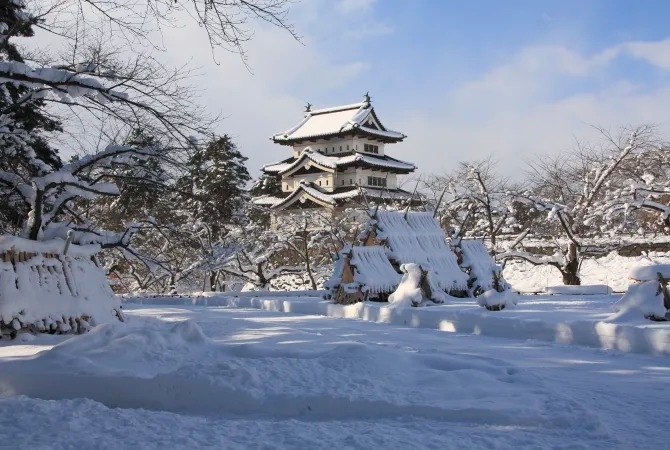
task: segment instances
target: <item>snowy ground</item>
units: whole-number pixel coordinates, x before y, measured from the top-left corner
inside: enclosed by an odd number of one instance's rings
[[[103,326],[86,335],[69,338],[42,335],[29,342],[0,342],[0,444],[16,448],[363,448],[667,448],[667,418],[670,414],[670,357],[650,356],[524,340],[513,340],[316,316],[227,307],[126,305],[129,321],[126,325]]]
[[[630,311],[622,321],[614,311],[613,305],[621,298],[621,294],[609,295],[523,295],[517,297],[517,305],[501,311],[488,311],[469,298],[460,299],[451,297],[444,305],[416,308],[390,306],[386,303],[366,302],[349,305],[337,305],[319,298],[323,291],[296,291],[275,293],[252,292],[229,295],[206,293],[194,297],[130,298],[127,302],[176,306],[181,305],[197,305],[243,307],[250,307],[274,311],[355,319],[419,328],[437,329],[442,331],[528,340],[536,340],[640,353],[656,354],[670,356],[670,322],[655,322],[645,319],[641,311]],[[304,294],[312,296],[299,297]]]

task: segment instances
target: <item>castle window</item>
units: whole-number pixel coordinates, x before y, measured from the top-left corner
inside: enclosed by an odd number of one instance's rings
[[[345,184],[345,180],[343,179],[341,184],[344,185]]]
[[[322,182],[320,179],[319,181],[319,186],[323,185],[322,184]]]
[[[340,151],[342,151],[342,146],[340,146]]]
[[[348,144],[347,146],[347,150],[351,149],[350,148]]]
[[[372,186],[385,187],[386,187],[386,178],[370,176],[368,176],[368,185]]]
[[[353,179],[350,179],[350,180],[349,184],[352,185],[353,183]]]

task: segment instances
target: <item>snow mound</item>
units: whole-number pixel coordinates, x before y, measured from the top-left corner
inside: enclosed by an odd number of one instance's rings
[[[68,370],[74,370],[78,373],[89,373],[113,375],[130,375],[142,377],[151,377],[163,372],[173,370],[184,362],[199,354],[198,350],[205,346],[209,341],[198,324],[193,321],[182,321],[174,324],[162,324],[158,326],[141,327],[118,323],[112,323],[96,326],[87,334],[75,336],[36,356],[36,360],[41,360],[53,367],[58,367]]]
[[[519,294],[509,290],[501,292],[499,292],[494,289],[490,289],[483,292],[477,299],[477,304],[490,310],[500,310],[510,308],[516,306],[519,300]]]
[[[626,322],[638,320],[644,318],[664,318],[667,312],[664,303],[664,296],[663,291],[658,281],[645,281],[641,283],[631,285],[624,296],[612,306],[616,313],[607,321],[614,322]]]

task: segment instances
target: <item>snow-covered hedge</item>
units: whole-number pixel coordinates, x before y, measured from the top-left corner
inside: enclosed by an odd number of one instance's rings
[[[58,239],[46,242],[38,242],[3,235],[0,239],[0,336],[5,335],[15,336],[19,330],[59,333],[86,331],[92,325],[121,319],[120,301],[112,292],[103,269],[96,263],[95,256],[100,247],[71,245],[64,256],[65,241]]]
[[[607,295],[612,293],[612,289],[607,285],[579,285],[575,286],[571,285],[564,285],[548,286],[546,289],[546,293],[554,295]]]

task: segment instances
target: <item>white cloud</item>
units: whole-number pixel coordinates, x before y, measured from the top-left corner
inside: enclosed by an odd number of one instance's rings
[[[336,7],[341,13],[346,14],[359,14],[371,10],[376,0],[339,0]]]
[[[492,154],[501,161],[500,168],[509,175],[518,174],[525,166],[525,160],[544,154],[561,152],[573,147],[575,137],[594,140],[597,136],[590,124],[614,127],[630,124],[656,123],[663,134],[670,137],[670,115],[666,106],[670,103],[670,83],[652,88],[632,79],[621,78],[608,81],[599,75],[606,73],[621,52],[633,53],[652,61],[661,68],[664,63],[662,49],[666,44],[662,42],[641,46],[637,43],[623,44],[592,56],[586,56],[566,48],[551,46],[533,46],[525,48],[504,64],[466,83],[456,86],[445,87],[438,103],[421,109],[403,109],[403,116],[395,115],[394,121],[404,123],[403,131],[409,136],[407,142],[399,145],[400,153],[410,154],[424,173],[452,170],[458,161],[485,157]],[[583,90],[562,91],[566,82],[599,80]]]
[[[221,112],[224,118],[217,127],[218,132],[231,135],[243,154],[249,158],[248,167],[253,177],[258,176],[261,165],[287,158],[290,154],[287,148],[270,142],[270,136],[294,125],[301,119],[306,101],[318,102],[313,93],[319,93],[319,98],[327,97],[329,93],[350,85],[362,73],[369,70],[369,63],[352,58],[333,62],[329,54],[320,51],[310,35],[304,35],[302,45],[282,30],[262,24],[256,28],[253,39],[246,44],[251,73],[236,55],[221,52],[216,55],[220,65],[214,63],[210,49],[194,25],[171,31],[165,38],[169,53],[164,56],[166,63],[173,65],[183,62],[185,54],[192,58],[192,66],[198,67],[201,75],[192,82],[202,91],[201,102],[208,111]]]
[[[633,57],[642,59],[658,67],[666,70],[670,70],[670,39],[653,42],[645,42],[641,41],[625,43],[621,46],[621,50]]]

